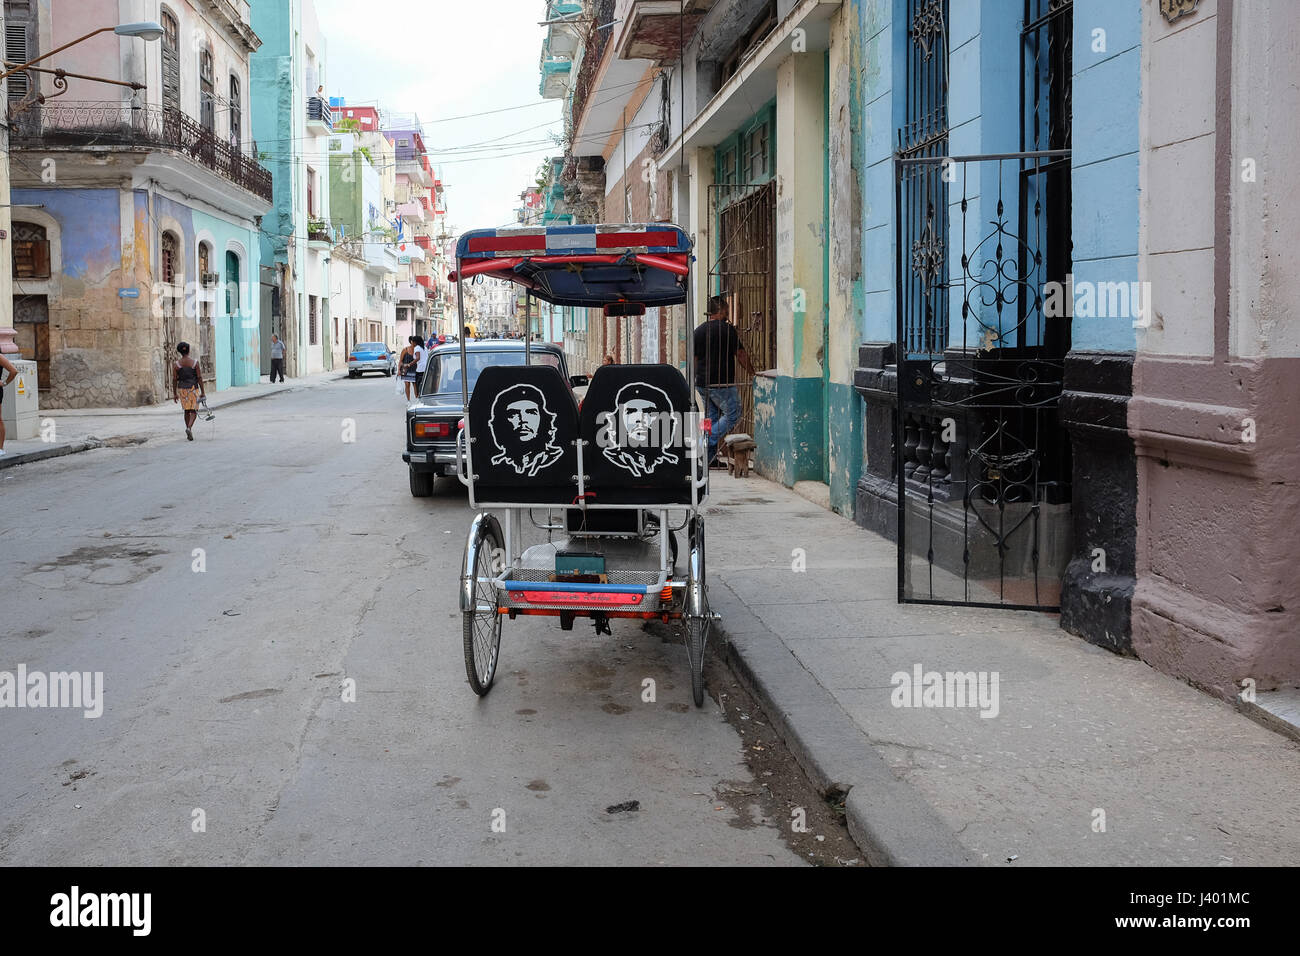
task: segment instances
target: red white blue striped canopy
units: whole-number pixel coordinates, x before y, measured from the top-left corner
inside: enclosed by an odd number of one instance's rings
[[[521,284],[531,289],[535,296],[558,305],[597,307],[614,302],[639,302],[651,307],[685,302],[691,258],[691,240],[677,225],[654,223],[649,224],[602,224],[475,230],[461,236],[457,245],[458,268],[449,278],[455,282],[481,273]]]

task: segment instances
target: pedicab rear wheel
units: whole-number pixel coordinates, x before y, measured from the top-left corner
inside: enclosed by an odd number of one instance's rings
[[[690,547],[684,614],[686,629],[685,634],[694,703],[699,708],[704,702],[703,668],[709,630],[713,619],[709,608],[707,595],[704,528],[703,518],[694,514],[688,523],[688,535]]]
[[[468,542],[465,556],[463,586],[470,601],[469,606],[463,608],[463,647],[467,678],[472,690],[480,697],[486,695],[492,686],[498,662],[502,621],[498,612],[499,598],[493,585],[483,580],[493,577],[493,556],[500,553],[501,543],[494,529],[495,522],[487,523],[476,520]]]
[[[705,618],[688,618],[686,640],[693,699],[696,706],[701,707],[704,702],[703,666],[709,620]]]

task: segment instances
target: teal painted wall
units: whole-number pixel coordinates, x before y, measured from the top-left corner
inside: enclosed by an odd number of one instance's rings
[[[233,313],[227,311],[227,298],[224,287],[219,287],[213,315],[217,318],[215,338],[217,389],[259,382],[261,373],[261,350],[259,338],[260,304],[257,282],[260,253],[259,235],[255,231],[237,227],[223,220],[196,210],[192,212],[195,236],[206,232],[213,237],[213,270],[225,277],[225,257],[227,250],[232,248],[241,257],[240,286]]]
[[[825,425],[822,414],[822,380],[818,378],[797,378],[786,375],[760,375],[754,379],[755,439],[758,446],[756,467],[764,476],[787,486],[799,481],[821,481],[825,467],[822,437]]]
[[[293,308],[298,327],[295,337],[298,362],[305,366],[307,354],[305,307],[298,309],[298,298],[306,303],[306,241],[295,242],[293,262],[289,263],[289,237],[306,237],[306,211],[298,197],[298,184],[305,134],[305,98],[293,58],[301,55],[301,0],[258,0],[252,4],[252,25],[263,44],[250,58],[250,73],[253,135],[264,158],[260,162],[273,172],[273,207],[263,216],[259,262],[269,265],[290,264],[293,274]],[[261,318],[260,340],[268,343],[271,330],[283,335],[282,321],[266,316]],[[281,302],[281,316],[289,313],[289,302]],[[253,281],[260,281],[260,274],[254,273]],[[269,371],[269,357],[262,371]]]
[[[154,217],[175,220],[182,232],[183,252],[187,282],[196,283],[198,278],[193,275],[199,237],[212,239],[213,253],[210,269],[225,278],[225,255],[233,242],[240,259],[240,288],[233,312],[228,311],[224,285],[218,284],[213,314],[215,323],[213,359],[217,390],[258,382],[260,375],[260,348],[257,338],[260,301],[253,293],[251,277],[256,277],[259,256],[258,238],[255,232],[159,195],[154,195]],[[149,196],[145,190],[136,190],[133,200],[137,209],[147,209]],[[186,295],[195,294],[195,286]],[[187,302],[187,308],[198,308]]]

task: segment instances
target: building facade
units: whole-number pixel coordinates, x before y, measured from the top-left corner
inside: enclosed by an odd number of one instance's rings
[[[270,374],[269,337],[276,333],[286,344],[286,373],[291,376],[311,374],[337,365],[328,330],[331,326],[329,264],[333,231],[330,217],[328,143],[333,130],[333,113],[326,92],[326,47],[311,0],[269,0],[255,4],[253,22],[264,42],[252,61],[254,92],[253,127],[263,155],[274,176],[274,206],[264,219],[261,233],[262,263],[259,284],[263,315],[259,330],[262,343],[262,374]]]
[[[379,341],[395,347],[398,343],[398,309],[396,285],[400,269],[397,245],[401,222],[389,216],[395,205],[396,180],[392,147],[382,134],[357,118],[357,110],[340,101],[336,106],[344,132],[335,134],[329,142],[331,193],[330,219],[343,254],[336,254],[331,264],[331,300],[336,311],[333,348],[342,357],[357,343]],[[376,119],[373,109],[367,118]]]
[[[1228,2],[1121,4],[1084,12],[1069,0],[701,0],[673,8],[647,0],[588,0],[578,16],[551,9],[542,59],[542,93],[567,102],[567,153],[548,183],[547,208],[588,222],[670,218],[691,233],[697,249],[691,314],[697,322],[709,295],[724,295],[758,375],[737,372],[760,473],[806,493],[900,544],[900,599],[1060,610],[1062,628],[1096,644],[1141,658],[1216,694],[1300,685],[1296,586],[1280,569],[1297,558],[1293,542],[1268,532],[1268,516],[1295,513],[1296,447],[1278,413],[1295,397],[1296,289],[1275,263],[1297,224],[1280,171],[1294,136],[1266,116],[1294,114],[1294,86],[1279,82],[1297,33],[1284,4],[1263,4],[1248,17]],[[681,360],[680,342],[636,345],[599,315],[570,319],[564,339],[575,368],[608,350],[620,361]],[[555,37],[577,30],[571,50]]]
[[[163,401],[170,388],[169,370],[178,341],[190,341],[212,388],[224,388],[257,380],[259,301],[253,293],[260,257],[256,220],[270,208],[271,173],[257,162],[249,123],[249,58],[260,46],[246,1],[218,6],[194,2],[86,2],[77,7],[33,0],[6,4],[6,25],[29,58],[83,36],[91,24],[110,26],[130,20],[159,22],[165,33],[156,43],[104,33],[54,56],[40,65],[135,85],[136,89],[69,78],[79,98],[36,103],[36,96],[52,91],[49,74],[34,72],[9,88],[12,203],[13,317],[18,351],[37,363],[42,405],[49,407],[135,406]]]

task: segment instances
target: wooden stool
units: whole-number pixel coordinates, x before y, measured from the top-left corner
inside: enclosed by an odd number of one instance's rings
[[[751,457],[756,448],[756,444],[750,435],[743,433],[737,433],[725,436],[724,441],[727,449],[728,471],[733,476],[742,478],[747,477],[751,466]]]

